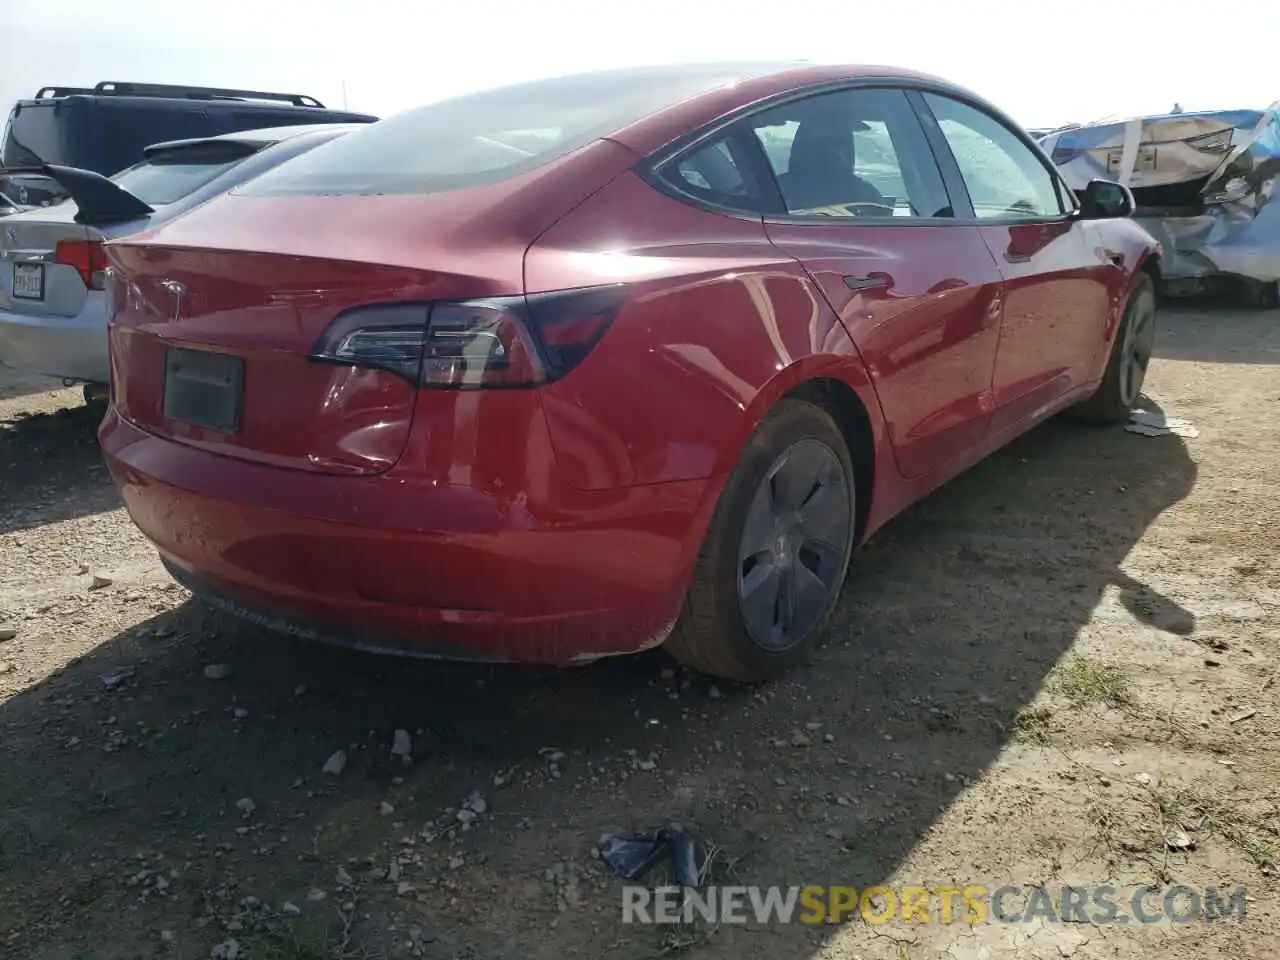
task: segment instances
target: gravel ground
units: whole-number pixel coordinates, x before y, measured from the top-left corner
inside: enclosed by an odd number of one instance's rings
[[[307,645],[234,623],[200,606],[168,579],[118,503],[77,390],[0,376],[0,686],[0,955],[31,960],[152,957],[287,960],[328,957],[531,958],[759,957],[912,960],[919,958],[1280,958],[1277,850],[1280,845],[1280,585],[1274,485],[1280,474],[1280,313],[1167,311],[1148,391],[1154,405],[1196,424],[1197,438],[1157,437],[1050,422],[898,518],[857,555],[838,616],[813,664],[762,690],[740,688],[675,671],[661,652],[569,671],[406,663]],[[675,818],[715,846],[714,875],[723,884],[1187,885],[1247,889],[1247,919],[1179,924],[846,922],[842,924],[623,926],[620,884],[591,853],[604,829],[647,829]],[[346,760],[340,773],[323,772],[339,750]],[[408,734],[410,759],[390,752]]]

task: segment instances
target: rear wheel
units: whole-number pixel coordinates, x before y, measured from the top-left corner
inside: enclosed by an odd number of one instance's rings
[[[844,581],[853,544],[855,492],[850,454],[839,430],[824,409],[799,400],[784,400],[764,419],[726,485],[701,550],[682,615],[666,645],[669,652],[689,667],[726,679],[753,683],[773,678],[807,657],[832,612]]]
[[[1103,378],[1095,394],[1077,406],[1075,412],[1080,419],[1097,423],[1118,423],[1127,420],[1140,395],[1154,347],[1156,312],[1156,300],[1153,282],[1145,273],[1139,273],[1130,292]]]

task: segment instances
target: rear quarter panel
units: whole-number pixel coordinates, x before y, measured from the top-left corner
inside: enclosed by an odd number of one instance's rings
[[[799,264],[770,244],[761,222],[706,212],[657,193],[632,171],[616,179],[540,237],[526,256],[526,287],[531,292],[618,282],[630,284],[631,296],[606,335],[580,367],[541,393],[557,465],[567,484],[594,491],[725,475],[733,468],[754,427],[778,398],[801,382],[818,377],[841,379],[860,395],[879,437],[879,412],[862,363],[841,324]]]

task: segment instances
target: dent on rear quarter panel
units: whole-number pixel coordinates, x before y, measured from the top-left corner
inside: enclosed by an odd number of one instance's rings
[[[771,246],[761,223],[707,212],[660,194],[630,171],[614,181],[540,237],[526,256],[526,287],[531,292],[618,282],[629,284],[631,295],[606,335],[580,367],[541,393],[559,475],[572,486],[593,490],[712,477],[731,469],[756,422],[780,395],[801,381],[820,375],[845,380],[868,401],[870,387],[849,338],[798,263]]]

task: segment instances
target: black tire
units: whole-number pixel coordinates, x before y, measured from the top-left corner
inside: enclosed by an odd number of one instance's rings
[[[1156,319],[1156,296],[1153,282],[1146,273],[1139,273],[1135,278],[1127,300],[1123,316],[1116,332],[1104,376],[1094,394],[1074,408],[1073,412],[1078,419],[1097,424],[1115,424],[1127,421],[1140,396],[1147,366],[1150,362]],[[1143,338],[1145,352],[1135,360],[1132,354],[1137,347],[1134,342],[1135,335]],[[1135,386],[1130,365],[1137,361],[1141,367]]]
[[[85,405],[92,408],[99,408],[105,409],[109,401],[109,390],[107,384],[91,383],[85,383],[82,388],[82,393]]]
[[[856,493],[851,456],[840,430],[824,409],[805,401],[783,399],[761,422],[724,488],[703,543],[681,616],[665,648],[687,667],[727,680],[755,683],[775,678],[807,658],[837,604],[853,548]],[[776,636],[780,645],[772,649],[753,638],[740,598],[744,576],[742,554],[749,512],[759,508],[759,496],[772,503],[777,493],[775,475],[782,476],[782,465],[803,458],[822,463],[821,476],[827,478],[811,488],[806,505],[824,490],[824,505],[842,503],[847,492],[848,521],[838,533],[834,522],[825,528],[833,531],[822,551],[814,553],[798,528],[791,547],[785,547],[765,565],[799,569],[802,562],[809,598],[818,597],[812,584],[819,580],[831,591],[824,604],[800,602],[796,574],[782,574],[775,602],[789,609],[784,616],[774,606],[774,616],[798,623],[793,637]],[[815,571],[820,564],[824,575],[820,579]],[[796,509],[797,524],[804,510]]]

